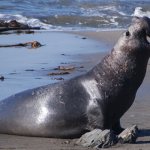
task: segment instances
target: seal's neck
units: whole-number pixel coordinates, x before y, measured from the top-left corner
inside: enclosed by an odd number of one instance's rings
[[[105,57],[104,58],[99,64],[94,67],[91,71],[98,83],[101,85],[101,82],[103,82],[103,86],[105,86],[105,83],[104,81],[108,81],[106,83],[109,84],[107,83],[113,84],[117,82],[118,84],[119,82],[121,86],[128,84],[128,86],[132,85],[133,88],[136,89],[140,86],[144,78],[146,70],[148,60],[148,56],[145,56],[141,54],[136,54],[126,53],[121,51],[117,51],[113,49],[110,54]]]

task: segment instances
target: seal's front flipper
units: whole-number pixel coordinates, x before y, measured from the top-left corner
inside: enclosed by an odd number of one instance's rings
[[[112,131],[113,129],[114,133],[118,135],[119,134],[125,129],[123,128],[122,128],[120,124],[120,120],[119,120],[112,126]]]

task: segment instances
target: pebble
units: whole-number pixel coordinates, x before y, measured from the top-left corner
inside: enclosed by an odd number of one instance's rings
[[[4,81],[5,77],[4,79],[4,76],[0,75],[0,80],[3,81]]]
[[[24,71],[36,71],[33,69],[27,69]]]
[[[71,74],[69,73],[71,72],[65,71],[63,72],[52,72],[48,73],[48,76],[61,75]]]

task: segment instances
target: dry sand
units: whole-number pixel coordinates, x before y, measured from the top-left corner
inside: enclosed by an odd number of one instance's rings
[[[123,127],[128,127],[134,124],[137,124],[140,129],[140,135],[135,144],[131,144],[117,145],[108,149],[115,150],[149,150],[150,148],[150,100],[149,102],[150,94],[149,90],[150,84],[150,68],[148,64],[148,66],[147,73],[144,81],[137,94],[136,99],[133,105],[126,114],[122,117],[121,121]],[[56,139],[48,138],[32,137],[28,137],[9,135],[2,135],[1,133],[0,138],[0,149],[7,149],[7,150],[11,149],[24,150],[88,150],[91,148],[84,148],[80,146],[75,145],[75,138],[74,140],[68,139]],[[75,34],[80,35],[90,39],[105,43],[108,49],[109,50],[115,43],[118,38],[122,32],[123,31],[103,31],[101,32],[77,32],[72,34]],[[100,61],[100,59],[106,54],[102,53],[98,53],[100,54],[93,54],[81,55],[77,58],[85,65],[85,69],[87,70]]]

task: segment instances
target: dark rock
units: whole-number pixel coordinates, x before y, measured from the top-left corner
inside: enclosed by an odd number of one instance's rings
[[[20,34],[24,33],[22,34],[32,34],[36,32],[32,30],[28,30],[24,31],[22,30],[18,30],[15,32],[14,30],[14,33]]]
[[[84,40],[88,38],[84,37],[82,37],[83,40],[84,38]]]
[[[8,22],[4,21],[5,20],[0,20],[0,27],[8,27],[19,28],[23,28],[21,27],[25,28],[23,27],[29,28],[29,26],[18,22],[19,21],[13,20],[12,20]]]
[[[15,72],[11,72],[13,73],[9,73],[9,75],[16,75],[18,73]]]
[[[84,66],[80,66],[79,68],[84,68]]]
[[[8,27],[8,23],[3,20],[0,20],[0,27]]]
[[[123,144],[126,143],[135,143],[138,136],[138,131],[139,131],[137,126],[135,125],[129,128],[127,128],[122,132],[118,135],[118,142]]]
[[[65,79],[61,77],[59,78],[52,78],[55,80],[63,80]]]
[[[41,28],[39,27],[33,27],[29,26],[26,24],[21,23],[15,20],[11,20],[8,22],[4,20],[0,20],[0,32],[3,32],[17,30],[17,31],[20,30],[32,30],[30,29],[38,30]]]
[[[79,145],[86,146],[84,147],[99,148],[107,148],[111,146],[116,144],[117,142],[117,136],[110,130],[103,130],[103,131],[99,129],[94,129],[94,130],[83,135],[82,135],[80,139],[78,139],[76,143]]]
[[[27,69],[24,71],[36,71],[33,69]]]
[[[69,64],[69,62],[63,62],[60,64]]]
[[[52,72],[48,73],[49,76],[58,75],[63,75],[70,74],[70,72],[64,71],[62,72]]]
[[[19,21],[14,20],[10,20],[12,21],[8,22],[8,27],[16,27],[23,28],[21,27],[25,28],[23,27],[29,28],[29,26],[18,22]]]
[[[4,79],[4,76],[0,75],[0,80],[3,81],[4,81],[5,77]]]
[[[34,79],[39,79],[39,80],[43,78],[38,77],[40,78],[37,77],[37,78]]]

